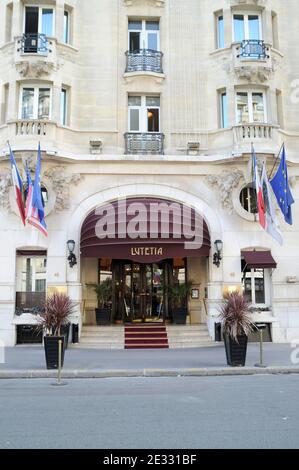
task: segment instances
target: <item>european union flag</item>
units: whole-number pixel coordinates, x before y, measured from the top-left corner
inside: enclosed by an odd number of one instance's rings
[[[270,182],[274,193],[276,197],[278,204],[284,216],[285,220],[288,224],[292,225],[292,212],[291,205],[295,202],[292,195],[289,185],[288,178],[288,174],[286,161],[285,146],[283,146],[281,161],[279,167],[275,176]]]

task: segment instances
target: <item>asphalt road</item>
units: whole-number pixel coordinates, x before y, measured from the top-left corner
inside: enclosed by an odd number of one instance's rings
[[[222,448],[299,448],[299,410],[298,401],[299,375],[275,376],[260,375],[243,377],[171,378],[133,378],[70,380],[62,387],[52,386],[53,380],[0,380],[0,449],[76,448],[129,449],[201,448],[205,449]]]

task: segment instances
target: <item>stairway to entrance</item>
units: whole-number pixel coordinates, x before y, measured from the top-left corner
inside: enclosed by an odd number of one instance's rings
[[[81,334],[80,343],[72,346],[77,349],[113,349],[117,350],[128,349],[172,349],[209,347],[217,345],[211,339],[206,325],[164,325],[160,323],[151,323],[147,324],[135,324],[104,326],[84,326]]]
[[[167,331],[165,325],[158,323],[157,324],[151,323],[152,324],[125,325],[125,349],[168,349],[169,346],[168,343]]]

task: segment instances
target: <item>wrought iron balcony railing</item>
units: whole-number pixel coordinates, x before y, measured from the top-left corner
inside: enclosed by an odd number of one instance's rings
[[[21,46],[19,50],[23,53],[40,54],[48,54],[48,52],[52,52],[49,49],[49,43],[47,37],[43,34],[39,34],[31,33],[29,34],[24,34],[20,41]]]
[[[238,57],[243,58],[264,59],[269,58],[268,53],[267,55],[268,49],[263,40],[245,40],[241,42],[240,51]]]
[[[164,134],[160,133],[125,133],[125,153],[127,154],[164,155]]]
[[[141,49],[134,51],[127,51],[126,54],[127,60],[126,69],[126,73],[131,72],[138,72],[142,71],[159,73],[163,73],[162,63],[162,59],[163,55],[161,52],[153,50],[147,49]]]
[[[46,298],[46,292],[16,292],[16,311],[22,313],[22,312],[35,313],[42,311]]]

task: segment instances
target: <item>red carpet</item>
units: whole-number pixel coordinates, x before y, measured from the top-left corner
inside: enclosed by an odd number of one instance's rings
[[[169,349],[168,342],[167,333],[165,325],[159,323],[155,324],[151,324],[125,325],[125,349]]]

